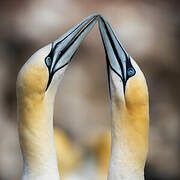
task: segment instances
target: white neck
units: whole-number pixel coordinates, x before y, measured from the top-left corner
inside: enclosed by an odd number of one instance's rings
[[[20,94],[18,96],[18,111],[19,127],[19,131],[20,143],[23,156],[23,173],[22,180],[60,180],[57,163],[54,143],[53,120],[53,115],[54,97],[48,97],[48,95],[41,95],[35,94],[30,97],[29,96],[25,97]]]
[[[130,115],[125,106],[121,105],[114,101],[115,99],[112,102],[112,133],[111,156],[108,175],[108,180],[144,180],[144,168],[146,157],[147,152],[148,134],[148,116],[146,116],[146,110],[144,110],[145,114],[142,118],[136,119],[138,118]]]
[[[135,166],[134,166],[133,162],[131,165],[131,158],[129,158],[131,152],[128,152],[125,141],[118,144],[114,143],[113,140],[113,131],[112,134],[112,141],[111,152],[111,156],[109,168],[108,175],[108,180],[144,180],[144,173],[143,169],[139,170],[139,168]]]

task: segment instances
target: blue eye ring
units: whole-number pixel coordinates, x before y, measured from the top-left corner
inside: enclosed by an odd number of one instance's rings
[[[128,76],[130,77],[134,76],[136,72],[134,68],[130,67],[129,67],[127,71]]]
[[[48,56],[48,58],[47,56],[45,60],[48,67],[49,66],[50,66],[52,62],[51,59],[52,58]]]

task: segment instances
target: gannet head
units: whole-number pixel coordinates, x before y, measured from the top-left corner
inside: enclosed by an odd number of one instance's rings
[[[131,108],[135,108],[139,106],[139,105],[143,105],[148,103],[148,91],[146,81],[143,73],[140,68],[134,60],[128,54],[122,46],[115,35],[111,27],[105,18],[102,17],[100,21],[99,22],[99,26],[103,42],[105,48],[107,63],[108,76],[109,84],[110,96],[115,99],[117,104],[118,103],[126,105],[126,107]]]
[[[19,72],[17,80],[17,111],[19,126],[19,136],[21,148],[23,156],[24,165],[23,170],[23,179],[59,179],[56,156],[53,138],[53,115],[54,101],[57,89],[63,74],[75,52],[84,38],[96,23],[97,14],[90,16],[63,35],[61,37],[50,44],[42,48],[32,55]]]
[[[34,53],[21,69],[18,76],[17,83],[17,88],[22,92],[20,94],[33,96],[36,95],[44,96],[46,94],[50,94],[54,93],[57,89],[59,83],[65,70],[70,62],[73,56],[80,44],[84,38],[96,23],[97,13],[88,17],[83,21],[79,24],[74,27],[66,33],[56,40]]]
[[[149,118],[149,114],[148,91],[146,81],[142,71],[137,64],[128,54],[124,49],[118,40],[114,33],[112,29],[105,18],[101,17],[99,20],[99,26],[101,34],[102,39],[104,44],[105,53],[106,53],[109,88],[112,106],[112,153],[109,174],[108,176],[114,179],[120,175],[119,172],[123,173],[124,177],[129,174],[133,176],[136,175],[140,178],[136,179],[143,179],[143,175],[145,162],[148,149],[148,136]],[[123,178],[126,179],[133,179],[131,178]]]

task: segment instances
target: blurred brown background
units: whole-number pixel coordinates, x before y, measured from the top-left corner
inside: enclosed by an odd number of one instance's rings
[[[105,0],[60,0],[0,0],[0,66],[0,180],[15,180],[20,179],[22,166],[18,137],[16,113],[16,96],[15,91],[16,77],[20,68],[31,55],[38,49],[54,40],[73,26],[78,23],[89,15],[96,12],[102,14],[108,19],[128,53],[136,60],[144,72],[149,86],[150,98],[150,142],[148,158],[145,174],[147,180],[176,180],[180,179],[180,153],[179,149],[180,143],[179,139],[180,115],[179,111],[180,101],[179,97],[180,87],[179,79],[180,77],[180,53],[179,48],[180,26],[180,10],[179,1],[162,0],[156,1],[151,0],[147,1],[139,0],[120,1],[113,0],[109,1]],[[82,44],[76,54],[72,63],[66,73],[60,90],[56,98],[55,119],[55,125],[64,129],[79,146],[87,147],[89,137],[100,132],[106,132],[110,127],[110,107],[107,87],[105,58],[100,36],[98,29],[97,24]]]

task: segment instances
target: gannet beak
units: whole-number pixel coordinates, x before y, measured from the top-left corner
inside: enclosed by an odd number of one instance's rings
[[[49,72],[49,78],[46,90],[47,90],[49,85],[50,85],[52,79],[55,72],[67,65],[68,65],[72,58],[74,54],[78,48],[82,41],[95,24],[98,16],[98,14],[93,14],[77,25],[75,26],[52,43],[51,51],[45,59],[45,62],[48,68]]]
[[[108,68],[108,78],[109,76],[109,69],[113,70],[121,79],[123,83],[124,90],[125,92],[125,86],[127,81],[129,77],[128,72],[128,68],[130,68],[132,67],[134,71],[134,69],[131,64],[130,57],[123,47],[122,46],[117,38],[108,22],[104,17],[100,17],[98,21],[99,21],[99,27],[101,34],[102,40],[103,42],[106,55],[107,64]]]

